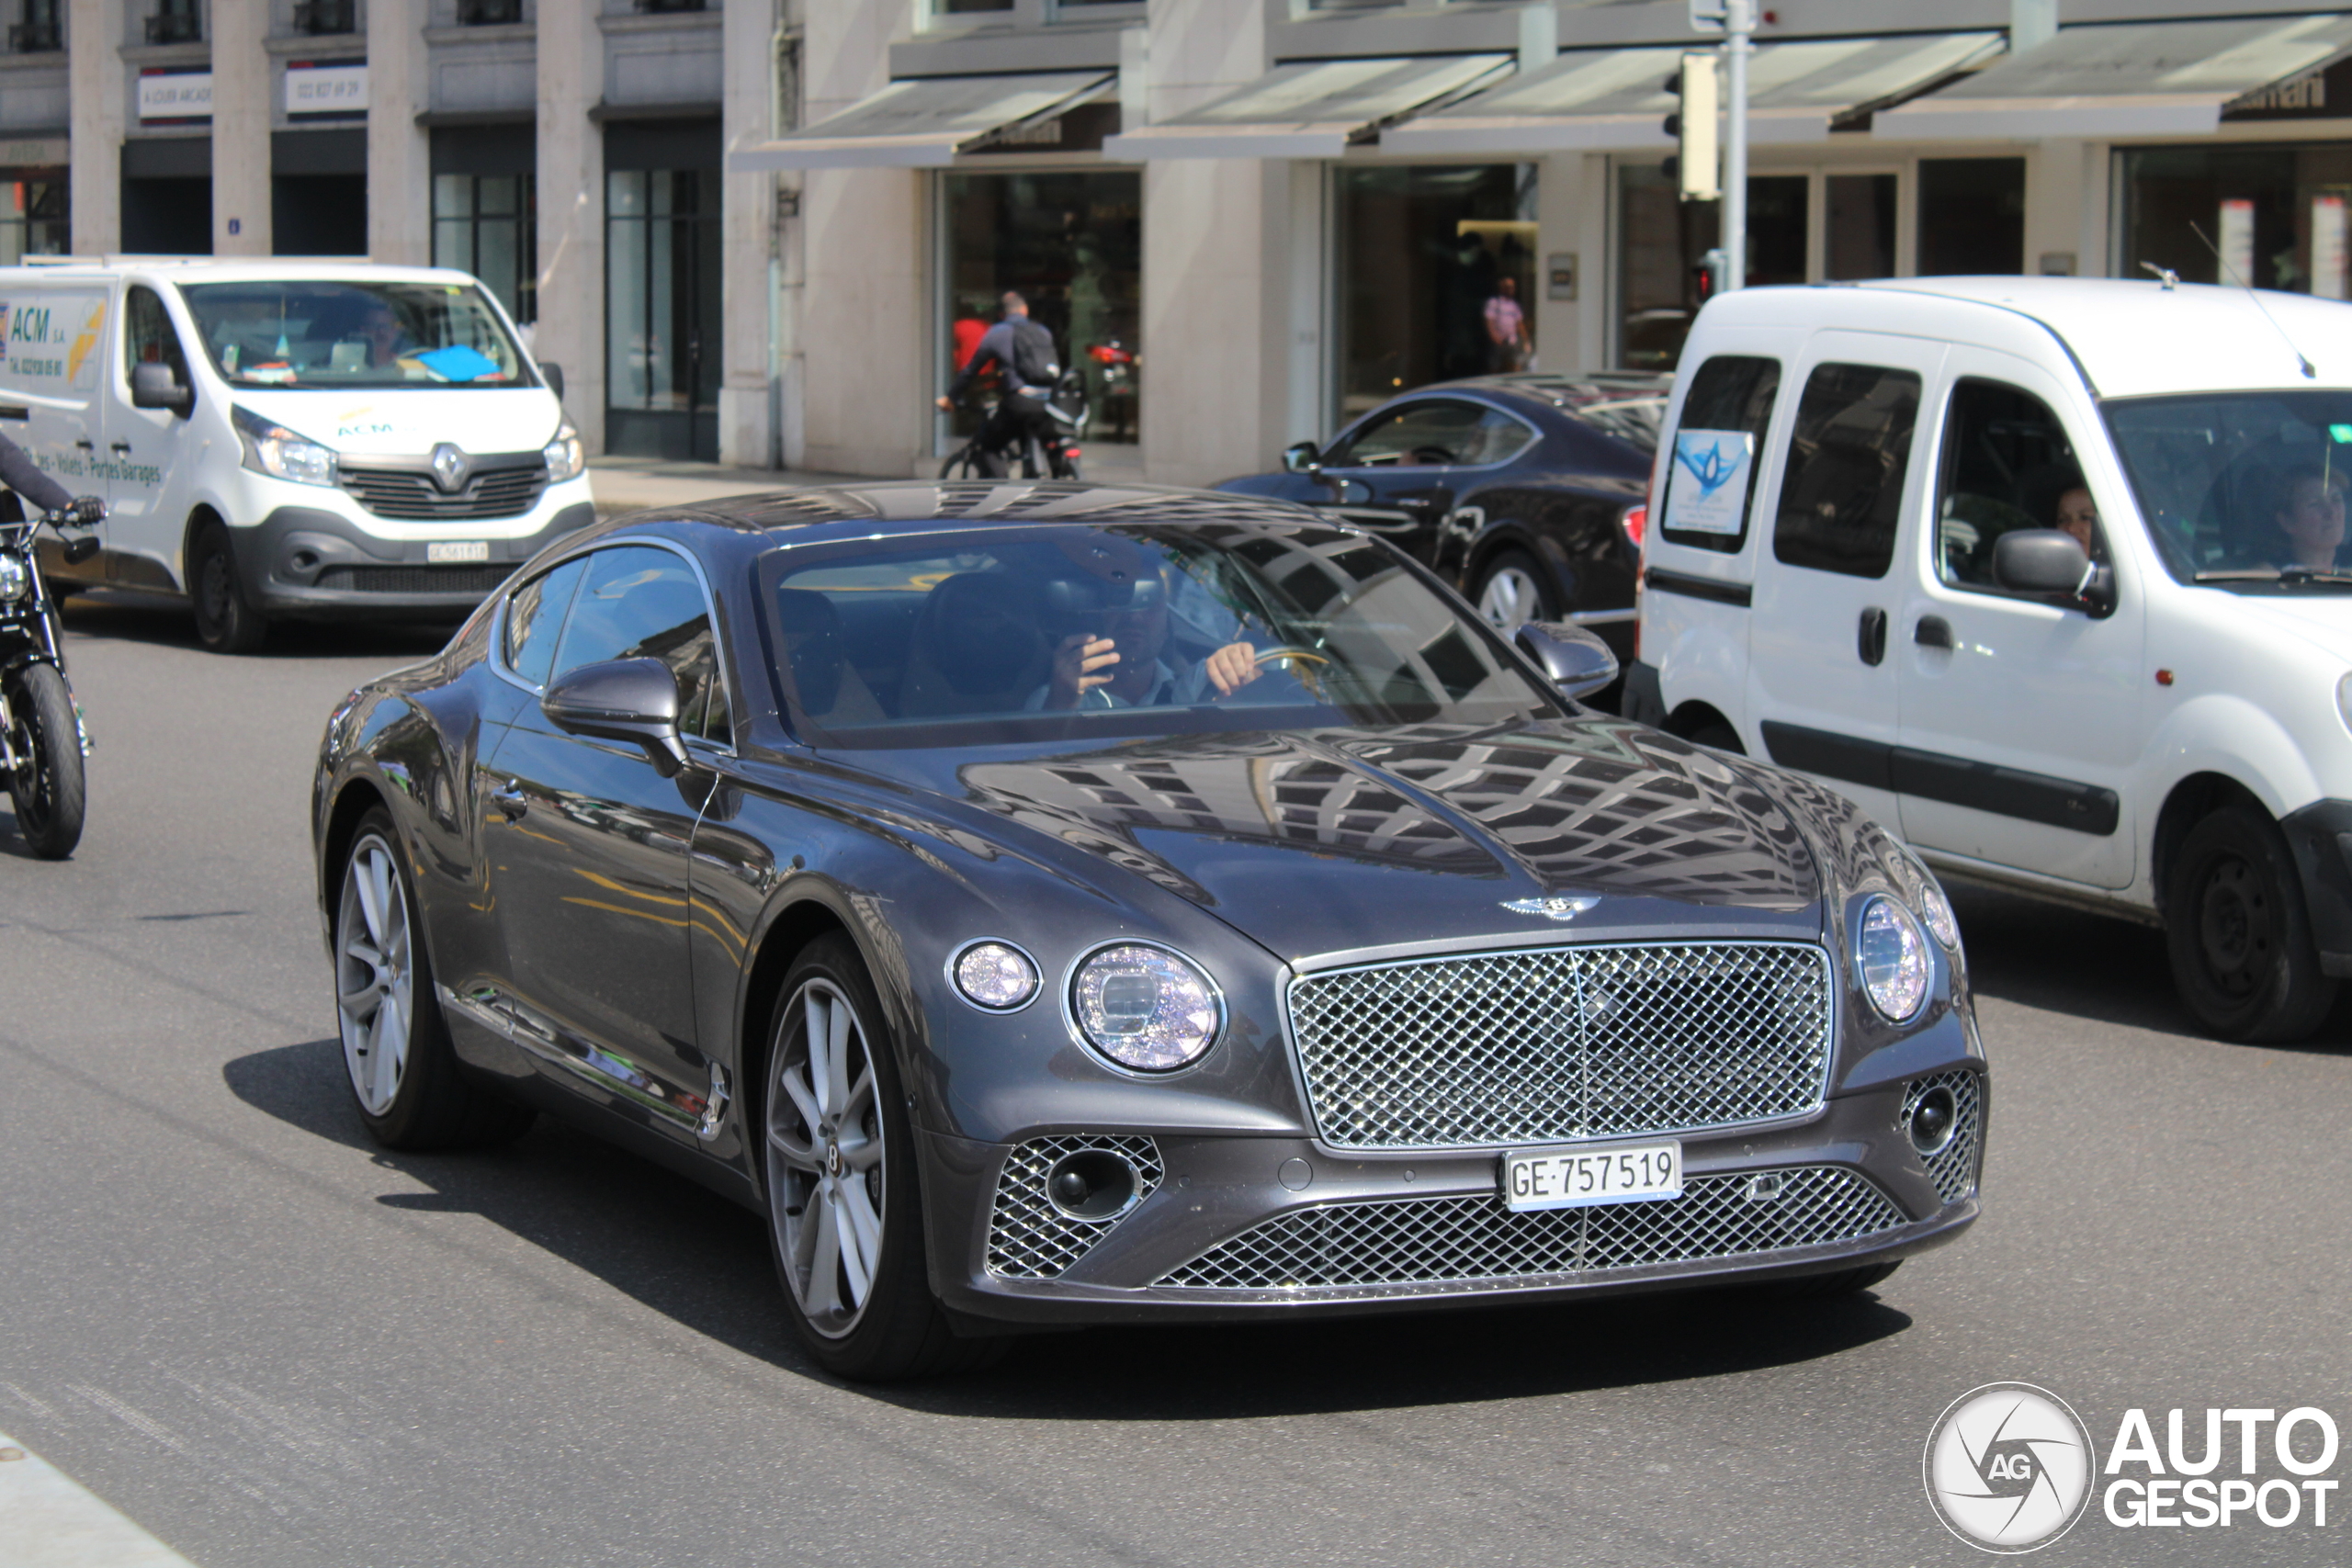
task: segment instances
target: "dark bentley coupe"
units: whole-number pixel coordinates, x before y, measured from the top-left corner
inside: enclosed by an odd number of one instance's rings
[[[1957,930],[1930,874],[1844,800],[1800,778],[1577,705],[1614,667],[1589,633],[1535,624],[1507,642],[1387,543],[1288,504],[1224,494],[1048,484],[903,483],[792,492],[605,522],[519,570],[434,659],[362,686],[332,715],[315,776],[315,846],[348,1078],[372,1134],[404,1149],[501,1140],[545,1109],[692,1176],[766,1215],[790,1314],[819,1363],[852,1378],[903,1377],[973,1364],[1021,1326],[1382,1310],[1766,1279],[1808,1292],[1860,1290],[1973,1222],[1988,1098]]]

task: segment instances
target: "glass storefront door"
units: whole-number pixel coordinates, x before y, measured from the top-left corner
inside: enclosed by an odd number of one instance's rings
[[[1618,173],[1618,365],[1630,369],[1671,370],[1702,299],[1702,265],[1705,253],[1719,246],[1722,222],[1720,202],[1681,201],[1677,186],[1654,162],[1621,164]],[[1811,175],[1803,173],[1756,175],[1749,177],[1747,286],[1807,282]],[[1832,194],[1852,198],[1868,193],[1847,190]],[[1886,231],[1892,235],[1891,186]]]
[[[2143,263],[2170,270],[2188,281],[2235,283],[2343,299],[2352,296],[2347,257],[2346,203],[2352,199],[2352,144],[2326,143],[2312,145],[2129,149],[2118,152],[2124,210],[2116,276],[2144,276]]]
[[[605,448],[616,453],[712,461],[718,457],[717,403],[721,374],[719,181],[716,169],[612,169],[606,176],[607,387]]]
[[[1534,356],[1538,166],[1532,164],[1338,169],[1334,186],[1338,273],[1336,369],[1340,417],[1342,423],[1403,390],[1427,383],[1532,366]]]
[[[67,209],[68,186],[62,170],[42,172],[41,177],[23,178],[0,171],[0,265],[15,265],[26,255],[64,254],[70,246]]]
[[[951,379],[1000,314],[999,298],[1010,289],[1024,296],[1031,318],[1053,332],[1061,364],[1080,371],[1089,409],[1088,441],[1135,445],[1141,435],[1141,175],[1130,170],[947,174],[941,177],[944,258],[940,386]],[[979,426],[978,399],[969,399],[948,421],[952,439],[958,445]]]

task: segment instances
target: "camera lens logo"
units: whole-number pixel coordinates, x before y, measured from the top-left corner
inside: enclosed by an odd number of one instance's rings
[[[1999,1382],[1972,1390],[1948,1407],[1931,1428],[1923,1460],[1926,1493],[1939,1519],[1959,1538],[1984,1551],[2010,1555],[2036,1551],[2063,1536],[2083,1514],[2091,1492],[2093,1461],[2088,1431],[2069,1406],[2042,1388],[2018,1382]]]

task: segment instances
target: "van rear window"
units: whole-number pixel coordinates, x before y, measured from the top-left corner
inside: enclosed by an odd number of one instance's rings
[[[1781,374],[1779,361],[1760,356],[1718,355],[1706,360],[1693,375],[1677,431],[1675,449],[1668,466],[1663,512],[1662,537],[1673,544],[1731,554],[1743,547],[1753,502],[1758,459],[1771,418]]]
[[[1883,577],[1892,563],[1899,521],[1901,500],[1921,393],[1920,378],[1914,372],[1864,365],[1822,364],[1809,376],[1795,418],[1781,484],[1774,534],[1775,558],[1791,565],[1866,578]]]

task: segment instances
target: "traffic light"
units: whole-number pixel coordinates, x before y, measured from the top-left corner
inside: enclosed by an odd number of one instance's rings
[[[1665,163],[1664,174],[1677,184],[1682,200],[1714,200],[1720,198],[1719,116],[1721,96],[1714,52],[1684,54],[1677,74],[1668,80],[1665,90],[1679,99],[1678,109],[1664,119],[1665,133],[1677,141],[1678,152]]]
[[[1704,253],[1694,271],[1695,276],[1697,302],[1703,304],[1724,288],[1727,281],[1728,261],[1726,253],[1720,248],[1713,248]]]

